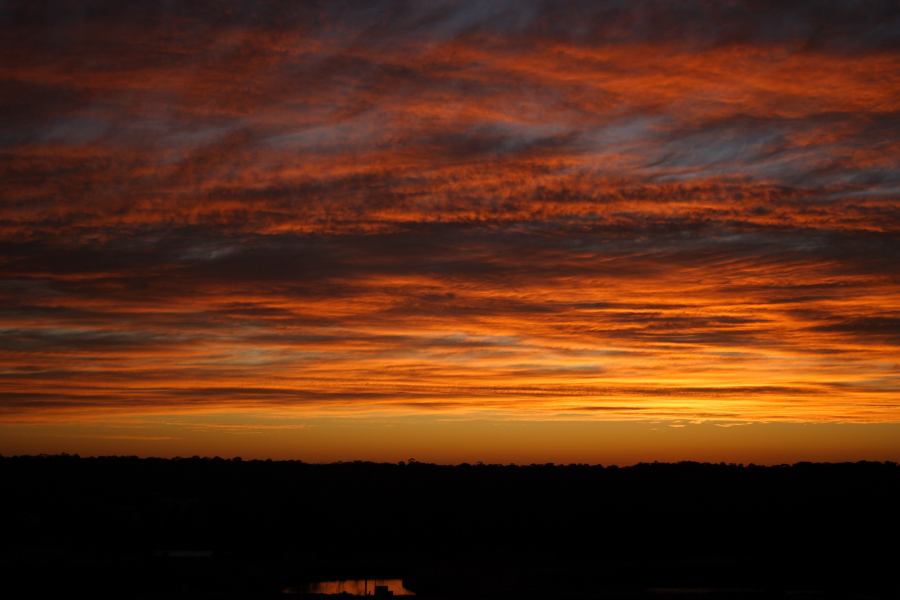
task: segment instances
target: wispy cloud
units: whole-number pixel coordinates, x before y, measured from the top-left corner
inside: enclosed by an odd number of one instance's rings
[[[545,419],[575,413],[599,419],[669,419],[899,421],[900,265],[900,16],[893,3],[822,3],[505,2],[269,4],[244,2],[149,5],[98,1],[69,3],[52,10],[25,1],[4,4],[0,69],[0,419],[207,410],[488,414]]]

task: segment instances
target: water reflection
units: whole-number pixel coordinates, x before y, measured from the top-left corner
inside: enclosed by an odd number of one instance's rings
[[[402,580],[398,579],[354,579],[312,582],[295,590],[291,588],[288,592],[315,594],[348,594],[361,596],[365,595],[374,596],[376,591],[376,586],[383,587],[390,594],[397,596],[413,596],[412,592],[403,587]]]

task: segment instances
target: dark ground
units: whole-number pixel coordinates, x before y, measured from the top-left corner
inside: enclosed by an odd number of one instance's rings
[[[0,551],[0,597],[187,598],[291,598],[280,591],[304,581],[327,578],[400,577],[422,597],[489,598],[900,598],[900,466],[893,463],[802,464],[770,467],[700,464],[644,464],[625,468],[572,465],[513,466],[346,463],[319,465],[289,462],[190,459],[88,458],[50,456],[0,458],[0,509],[4,518]]]

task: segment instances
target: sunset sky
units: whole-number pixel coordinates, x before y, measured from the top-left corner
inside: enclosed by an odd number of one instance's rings
[[[0,453],[79,452],[83,454],[208,455],[336,460],[632,462],[689,459],[769,462],[900,458],[900,10],[896,2],[543,2],[524,0],[485,2],[21,1],[0,3]]]

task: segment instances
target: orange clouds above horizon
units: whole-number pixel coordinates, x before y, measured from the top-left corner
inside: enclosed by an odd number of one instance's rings
[[[214,412],[292,415],[416,415],[523,420],[899,422],[900,406],[900,17],[893,3],[664,3],[305,3],[301,6],[235,1],[166,8],[108,2],[4,5],[0,49],[2,119],[0,231],[0,422],[17,423]]]

